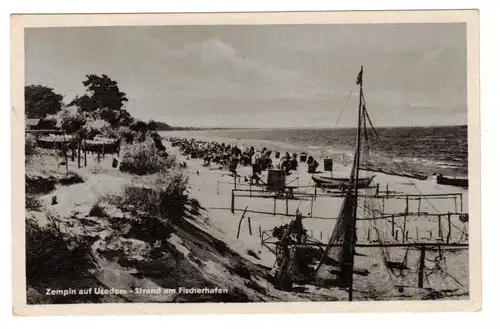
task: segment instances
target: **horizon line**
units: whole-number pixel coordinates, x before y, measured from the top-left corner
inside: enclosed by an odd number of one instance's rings
[[[215,127],[201,126],[197,127],[191,126],[170,126],[173,130],[177,129],[206,130],[210,129],[213,130],[228,130],[232,129],[237,130],[246,130],[244,129],[253,130],[273,130],[296,129],[300,130],[311,129],[350,129],[357,128],[357,126],[327,127],[329,126],[321,127],[307,127],[302,126],[278,127]],[[412,125],[390,126],[378,126],[375,128],[421,128],[444,127],[455,127],[468,126],[468,122],[463,124],[454,124],[432,125]]]

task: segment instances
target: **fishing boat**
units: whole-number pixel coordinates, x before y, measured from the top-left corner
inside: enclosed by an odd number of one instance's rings
[[[464,188],[468,188],[468,178],[453,178],[447,177],[440,175],[439,174],[436,178],[437,183],[441,185],[447,185],[460,187]]]
[[[313,175],[312,178],[317,187],[331,189],[344,189],[349,186],[350,178],[340,178],[321,176],[317,176]],[[368,188],[372,181],[375,176],[364,178],[358,178],[357,188]]]

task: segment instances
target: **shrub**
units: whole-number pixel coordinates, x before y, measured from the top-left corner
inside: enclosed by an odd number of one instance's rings
[[[58,123],[57,118],[51,115],[52,116],[48,116],[45,118],[40,120],[37,127],[39,129],[54,129],[58,128]]]
[[[130,129],[137,132],[146,133],[148,129],[148,125],[144,122],[140,120],[136,120],[129,125]]]
[[[152,137],[154,142],[157,149],[161,151],[166,151],[166,147],[163,145],[161,136],[156,132],[148,132],[148,134]]]
[[[121,171],[127,172],[139,175],[146,175],[160,172],[164,172],[176,165],[175,157],[159,150],[156,146],[155,142],[152,137],[146,136],[144,142],[134,142],[134,144],[130,145],[125,148],[123,158],[120,167]]]
[[[102,119],[89,119],[86,124],[84,128],[85,130],[85,134],[87,138],[92,139],[97,136],[100,136],[108,138],[119,138],[120,136],[118,132],[112,128],[110,124],[106,121]]]
[[[79,174],[75,172],[71,171],[59,178],[58,182],[62,185],[70,185],[84,182],[84,181],[80,174]]]
[[[42,205],[38,199],[34,196],[27,194],[25,197],[25,209],[27,210],[31,210],[38,211],[41,209]]]
[[[60,112],[60,125],[63,130],[70,134],[75,133],[81,130],[86,124],[86,119],[83,114],[75,110],[67,110],[69,109]]]
[[[74,283],[88,275],[91,270],[95,268],[95,261],[92,255],[90,241],[78,238],[64,234],[58,229],[53,221],[45,227],[41,227],[31,219],[26,219],[26,274],[27,284],[39,288],[47,287],[58,288],[55,280],[62,279]]]
[[[126,127],[119,127],[118,131],[117,132],[118,138],[119,138],[124,141],[125,141],[125,143],[129,144],[133,143],[135,138],[135,134],[130,128]]]
[[[37,144],[37,140],[35,136],[31,134],[27,134],[25,138],[25,154],[27,157],[35,154],[36,152]]]
[[[158,126],[156,122],[152,120],[148,121],[147,125],[147,129],[151,131],[156,131],[158,128]]]
[[[121,196],[109,196],[105,199],[116,206],[143,212],[153,215],[160,215],[175,220],[183,216],[188,202],[188,197],[186,193],[188,182],[187,176],[179,171],[165,172],[145,178],[142,186],[129,186],[125,187]]]

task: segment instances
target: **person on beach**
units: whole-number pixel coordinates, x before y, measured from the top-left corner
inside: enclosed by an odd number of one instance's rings
[[[290,170],[292,170],[296,171],[298,169],[298,165],[297,154],[295,153],[293,153],[293,157],[290,161]]]
[[[237,175],[237,171],[236,171],[239,159],[237,153],[235,152],[233,152],[232,157],[231,155],[230,162],[229,171],[236,176]]]
[[[319,164],[312,156],[309,156],[308,160],[307,161],[308,169],[308,173],[316,173],[316,169],[318,168]]]
[[[287,152],[283,160],[282,159],[281,168],[285,173],[287,175],[291,174],[290,173],[290,156],[288,152]]]
[[[259,162],[255,162],[257,163],[252,164],[252,174],[250,178],[250,184],[253,185],[255,180],[255,185],[259,185],[261,179],[259,175],[260,175],[262,171],[262,169]]]

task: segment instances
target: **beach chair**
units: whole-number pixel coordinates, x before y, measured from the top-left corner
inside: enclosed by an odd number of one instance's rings
[[[284,189],[286,177],[284,171],[280,169],[270,169],[269,171],[268,169],[268,174],[266,188],[269,191],[283,191]]]

